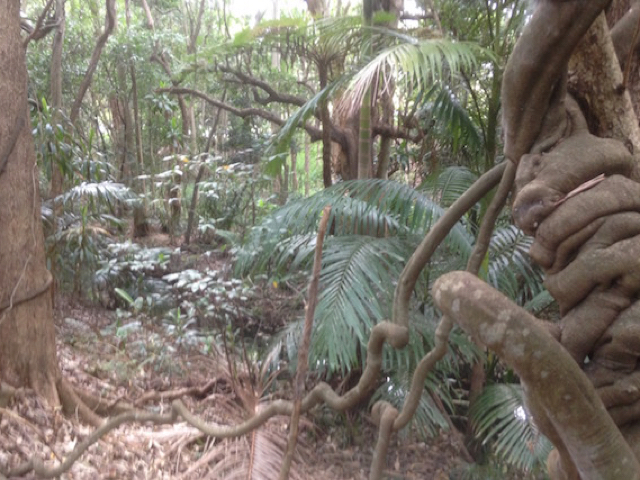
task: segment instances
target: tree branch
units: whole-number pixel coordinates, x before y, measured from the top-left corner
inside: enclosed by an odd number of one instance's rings
[[[70,114],[70,119],[71,123],[75,123],[79,115],[81,105],[85,95],[91,83],[93,75],[96,69],[103,49],[109,37],[113,31],[116,25],[116,11],[115,0],[106,0],[106,4],[105,27],[103,32],[98,39],[92,54],[89,65],[82,81],[77,95],[72,106]]]
[[[289,104],[298,106],[302,106],[307,102],[304,98],[297,96],[276,91],[269,83],[238,70],[220,64],[216,66],[221,72],[231,74],[238,78],[242,83],[252,85],[259,88],[268,94],[265,99],[256,98],[257,103],[264,105],[275,102]]]
[[[46,17],[53,3],[53,0],[48,0],[44,8],[38,18],[35,27],[30,31],[28,36],[23,40],[23,45],[25,49],[31,40],[39,40],[43,38],[50,32],[57,27],[56,23],[43,25],[45,17]]]

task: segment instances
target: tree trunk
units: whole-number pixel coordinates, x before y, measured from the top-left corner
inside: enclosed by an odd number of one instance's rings
[[[290,150],[291,158],[291,186],[290,190],[295,193],[298,189],[297,165],[298,144],[294,144]]]
[[[305,133],[304,154],[304,164],[305,176],[304,185],[305,197],[309,196],[310,186],[310,177],[309,179],[310,171],[309,173],[310,167],[310,140],[309,136]]]
[[[0,277],[0,379],[16,387],[31,387],[53,405],[59,404],[56,385],[61,376],[57,367],[51,297],[48,293],[52,275],[46,270],[43,233],[40,216],[40,205],[34,147],[27,107],[27,75],[24,50],[20,34],[20,0],[9,0],[0,3],[0,68],[0,111],[4,112],[0,118],[0,206],[0,269],[3,273]]]
[[[372,160],[372,140],[371,123],[372,119],[371,104],[372,99],[371,92],[371,84],[366,89],[362,99],[359,115],[359,135],[358,164],[357,179],[369,178],[371,176]],[[371,29],[373,25],[373,0],[363,0],[363,15],[362,19],[363,43],[363,56],[366,60],[372,55],[372,40]]]
[[[503,124],[506,157],[517,167],[511,212],[515,223],[526,233],[534,237],[530,257],[545,270],[545,286],[557,302],[562,316],[558,324],[547,324],[545,344],[553,349],[562,348],[562,357],[554,353],[548,357],[536,346],[533,357],[526,352],[533,344],[513,336],[509,321],[525,315],[508,313],[496,300],[466,287],[466,282],[454,281],[457,294],[455,318],[464,323],[469,316],[463,298],[481,299],[478,311],[490,312],[503,325],[490,327],[478,314],[477,323],[484,332],[501,332],[490,338],[466,328],[475,338],[496,351],[520,374],[530,411],[540,429],[557,447],[547,462],[551,479],[640,479],[640,465],[630,452],[640,453],[640,396],[638,388],[640,281],[637,277],[640,239],[638,155],[640,132],[603,14],[609,0],[593,0],[589,2],[540,2],[516,45],[505,69],[502,88]],[[515,327],[530,334],[538,323],[529,319],[532,330]],[[559,373],[564,367],[576,370],[569,375]],[[496,344],[508,339],[507,350]],[[435,292],[436,298],[443,299],[443,292]],[[626,42],[632,42],[633,36],[625,35]],[[580,405],[580,396],[590,397]]]
[[[320,107],[320,114],[322,126],[322,161],[323,183],[325,188],[326,188],[332,185],[331,167],[331,152],[332,148],[331,135],[331,118],[327,99],[322,99]],[[327,65],[318,64],[318,69],[320,80],[320,87],[325,88],[328,83],[328,74]]]
[[[93,75],[96,69],[103,49],[109,37],[115,28],[116,24],[116,7],[115,0],[106,0],[106,14],[104,31],[99,37],[94,48],[90,61],[71,109],[70,118],[71,123],[75,123],[78,118],[83,99],[91,83]]]
[[[131,178],[135,170],[135,133],[133,115],[129,104],[129,100],[127,80],[127,67],[125,63],[121,62],[116,67],[119,94],[118,95],[118,109],[121,116],[121,122],[119,123],[121,130],[118,134],[119,144],[117,149],[120,153],[121,168],[120,169],[120,181],[128,185],[131,185]]]

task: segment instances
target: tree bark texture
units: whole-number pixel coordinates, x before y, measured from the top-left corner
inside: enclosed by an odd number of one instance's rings
[[[0,111],[4,112],[0,119],[0,269],[2,273],[0,277],[0,379],[15,386],[29,386],[54,405],[59,403],[56,387],[59,377],[56,359],[52,305],[49,291],[51,276],[45,265],[44,241],[40,213],[40,199],[38,189],[38,174],[35,163],[35,153],[27,106],[27,74],[19,24],[20,0],[0,1],[0,86]]]

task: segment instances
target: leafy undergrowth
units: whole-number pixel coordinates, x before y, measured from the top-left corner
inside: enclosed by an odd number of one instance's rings
[[[157,411],[167,409],[174,393],[194,412],[211,423],[235,424],[260,407],[260,398],[290,398],[290,380],[279,380],[267,395],[249,388],[256,383],[245,360],[237,359],[230,374],[228,354],[204,340],[186,342],[156,322],[132,317],[118,320],[114,311],[73,305],[58,300],[56,319],[59,360],[64,376],[77,386],[111,402],[118,401]],[[273,419],[254,433],[238,439],[220,440],[208,438],[184,422],[162,427],[134,424],[119,427],[91,447],[62,478],[75,479],[241,479],[277,479],[281,458],[286,446],[288,417]],[[299,439],[300,445],[290,479],[366,479],[368,475],[377,433],[365,410],[339,414],[320,408],[305,417]],[[22,391],[0,415],[0,467],[14,466],[34,456],[53,466],[63,459],[91,432],[91,428],[42,404],[33,393]],[[461,464],[460,455],[450,436],[444,434],[426,443],[395,435],[389,452],[386,479],[446,479]],[[277,309],[276,300],[271,293],[268,298],[253,300]]]

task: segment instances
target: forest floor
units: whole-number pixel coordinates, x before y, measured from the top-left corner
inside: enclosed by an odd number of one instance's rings
[[[263,405],[264,396],[248,359],[231,359],[225,352],[204,343],[185,342],[183,337],[169,334],[157,323],[148,318],[119,318],[114,311],[58,297],[55,310],[58,356],[63,374],[73,385],[111,402],[124,402],[155,412],[166,411],[173,399],[179,398],[195,413],[211,423],[236,424]],[[61,478],[68,479],[277,479],[282,453],[286,447],[288,417],[276,417],[250,435],[237,439],[215,440],[205,436],[184,421],[165,426],[126,424],[111,432],[89,448]],[[367,479],[377,435],[375,426],[370,422],[367,406],[343,414],[318,407],[303,418],[298,451],[290,479]],[[3,470],[35,457],[50,466],[58,465],[92,431],[91,427],[42,404],[32,391],[20,391],[6,409],[0,409],[0,466]],[[449,479],[451,473],[463,466],[462,455],[451,434],[446,432],[426,441],[418,440],[412,435],[394,435],[389,449],[385,479]],[[265,314],[280,317],[288,299],[266,294],[262,300]],[[277,396],[287,398],[290,393],[290,379],[277,380]]]

